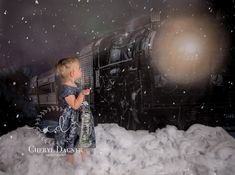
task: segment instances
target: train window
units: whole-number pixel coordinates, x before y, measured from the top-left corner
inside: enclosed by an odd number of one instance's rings
[[[54,92],[55,92],[55,84],[53,83],[51,83],[51,91]]]
[[[110,58],[110,63],[111,63],[115,62],[120,61],[121,54],[121,50],[116,48],[112,48],[114,49],[111,49]]]
[[[36,94],[36,87],[33,87],[29,89],[29,94]]]
[[[51,84],[45,84],[47,85],[39,86],[38,89],[38,94],[45,94],[52,93],[51,88]]]
[[[133,52],[132,47],[127,47],[123,49],[123,60],[131,59],[133,55]]]
[[[108,53],[105,49],[103,52],[100,52],[99,61],[101,67],[106,65],[109,64],[109,51]]]

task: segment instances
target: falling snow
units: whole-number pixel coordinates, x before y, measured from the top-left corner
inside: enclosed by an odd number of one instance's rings
[[[8,11],[6,9],[4,12],[4,15],[7,15]]]

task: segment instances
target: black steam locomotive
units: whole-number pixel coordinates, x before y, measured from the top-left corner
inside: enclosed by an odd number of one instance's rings
[[[155,19],[146,23],[140,27],[133,26],[127,30],[125,29],[114,32],[93,42],[81,50],[78,56],[81,62],[81,66],[83,74],[80,84],[82,86],[89,84],[92,89],[91,95],[86,97],[91,105],[95,117],[96,123],[116,123],[128,129],[144,129],[153,131],[166,125],[174,125],[181,129],[185,129],[194,123],[200,123],[215,126],[231,127],[235,125],[234,119],[235,117],[235,112],[232,107],[234,104],[234,91],[228,87],[231,85],[225,83],[228,76],[224,74],[211,75],[206,82],[199,87],[191,85],[184,87],[177,84],[170,83],[165,76],[152,67],[153,63],[152,52],[154,39],[157,37],[158,24],[159,20]],[[48,109],[48,106],[54,106],[58,105],[58,91],[60,86],[60,82],[52,70],[41,75],[34,77],[31,82],[32,91],[31,96],[35,104],[42,111]],[[52,116],[53,109],[46,118],[48,120],[55,120],[59,117],[55,110]]]

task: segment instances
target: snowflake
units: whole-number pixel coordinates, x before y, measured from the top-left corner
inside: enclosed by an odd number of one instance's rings
[[[210,7],[207,9],[211,12],[213,12],[213,9]]]
[[[4,15],[7,15],[8,11],[6,9],[4,12]]]
[[[13,82],[14,87],[16,84],[16,82]]]
[[[35,4],[39,4],[39,1],[37,0],[35,0]]]
[[[48,128],[44,128],[43,131],[44,135],[45,134],[48,132]]]
[[[232,86],[233,84],[233,82],[232,81],[228,81],[228,84]]]
[[[19,114],[18,115],[17,113],[16,118],[19,118]]]

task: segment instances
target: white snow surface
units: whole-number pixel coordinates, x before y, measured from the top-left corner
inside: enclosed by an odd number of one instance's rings
[[[76,164],[75,168],[66,161],[64,156],[58,156],[63,154],[44,152],[37,153],[29,151],[29,147],[46,148],[52,148],[48,142],[53,142],[53,139],[47,139],[41,135],[38,135],[36,130],[26,126],[19,128],[0,137],[0,175],[43,175],[47,174],[54,175],[137,175],[235,175],[235,139],[229,135],[226,131],[219,127],[209,127],[198,124],[193,125],[186,131],[179,130],[173,126],[168,126],[153,133],[146,131],[129,131],[115,124],[100,124],[95,127],[97,143],[97,147],[93,150],[93,154],[87,156],[86,160],[82,162],[80,158],[79,153],[75,153]]]

